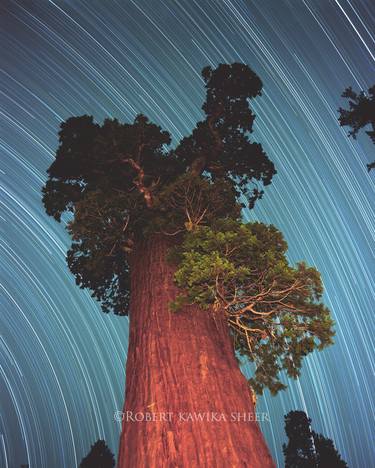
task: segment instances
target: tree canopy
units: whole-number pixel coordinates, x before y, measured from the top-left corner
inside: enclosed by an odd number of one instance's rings
[[[202,107],[206,118],[198,123],[190,136],[182,139],[175,149],[167,150],[171,140],[169,133],[152,123],[143,115],[136,116],[132,124],[121,124],[115,119],[106,119],[102,125],[96,124],[90,116],[73,117],[62,123],[59,135],[59,145],[55,160],[47,171],[49,176],[43,191],[43,201],[47,214],[59,221],[63,212],[71,212],[74,216],[68,227],[73,240],[68,256],[68,264],[79,286],[91,289],[95,298],[100,301],[105,311],[112,310],[121,315],[127,313],[129,301],[129,270],[126,255],[136,240],[164,222],[168,204],[172,209],[175,202],[169,195],[190,176],[192,184],[206,183],[206,191],[215,192],[216,201],[221,200],[220,215],[232,215],[237,196],[244,192],[251,207],[264,193],[255,183],[268,185],[276,172],[273,164],[263,151],[261,145],[250,141],[254,117],[249,104],[250,100],[261,93],[262,83],[255,73],[246,65],[235,63],[231,65],[221,64],[214,70],[207,66],[202,73],[206,88],[206,99]],[[179,206],[186,223],[193,214],[184,206]],[[202,208],[207,215],[214,206]],[[192,204],[194,200],[190,199],[185,202]],[[251,182],[253,189],[247,189]]]
[[[173,305],[176,309],[183,303],[196,303],[205,308],[226,313],[236,350],[256,364],[255,376],[250,382],[259,393],[267,386],[274,393],[285,387],[277,376],[283,368],[292,377],[298,376],[303,357],[316,348],[320,349],[332,343],[332,322],[327,309],[321,304],[322,284],[318,271],[301,263],[294,267],[289,266],[286,257],[287,245],[277,229],[260,223],[245,225],[240,220],[242,207],[252,208],[276,173],[275,167],[258,143],[250,140],[255,117],[250,106],[251,100],[261,94],[262,82],[247,65],[235,63],[203,68],[202,75],[206,90],[206,98],[202,106],[204,117],[187,137],[183,138],[174,149],[167,149],[171,141],[170,135],[143,115],[138,115],[131,124],[119,122],[115,119],[106,119],[100,126],[90,116],[72,117],[61,125],[56,158],[48,170],[48,179],[43,190],[43,201],[47,213],[59,222],[63,213],[68,213],[68,230],[73,240],[66,259],[79,287],[90,289],[106,313],[112,310],[117,314],[126,315],[129,309],[131,256],[140,240],[159,234],[174,240],[175,248],[170,260],[176,263],[176,282],[182,290]]]
[[[359,131],[359,130],[371,124],[372,130],[365,131],[375,145],[375,85],[368,89],[367,95],[362,91],[357,93],[350,87],[343,92],[342,97],[347,98],[349,102],[349,109],[339,108],[339,114],[340,112],[339,121],[341,126],[347,126],[351,129],[347,134],[355,139]],[[375,161],[367,165],[369,171],[375,167]]]

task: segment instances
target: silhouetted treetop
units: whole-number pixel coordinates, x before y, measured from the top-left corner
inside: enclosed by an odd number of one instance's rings
[[[114,456],[110,450],[107,446],[104,440],[99,440],[94,444],[92,445],[89,454],[80,462],[79,468],[114,468],[115,464]]]
[[[200,174],[204,171],[210,174],[212,178],[223,177],[235,182],[243,191],[249,182],[261,181],[264,185],[268,185],[276,171],[274,165],[268,158],[259,143],[251,142],[249,136],[252,131],[253,124],[255,117],[249,105],[251,99],[261,94],[262,83],[258,76],[246,65],[235,63],[231,65],[220,64],[214,71],[211,67],[204,68],[202,73],[207,89],[206,100],[202,107],[206,115],[206,119],[198,123],[190,136],[183,139],[175,152],[191,169],[194,174]],[[256,185],[252,191],[246,193],[251,207],[263,193]]]
[[[335,447],[333,441],[330,439],[325,437],[321,434],[317,434],[316,432],[312,431],[315,446],[315,450],[317,455],[317,468],[348,468],[347,464],[341,457],[341,456]]]
[[[285,431],[289,440],[288,444],[283,444],[283,450],[285,458],[285,468],[316,468],[317,462],[311,428],[311,419],[307,417],[306,413],[302,411],[291,411],[284,417],[285,421]]]
[[[367,95],[362,91],[357,93],[350,87],[346,89],[342,95],[342,97],[347,98],[349,102],[349,109],[339,108],[339,114],[340,112],[339,121],[341,126],[348,126],[352,129],[347,134],[355,139],[359,131],[360,130],[368,125],[372,125],[372,130],[365,131],[375,145],[375,85],[368,89],[368,93]],[[374,162],[367,165],[369,171],[375,167],[375,162]]]
[[[342,97],[347,98],[349,102],[349,109],[339,108],[340,115],[339,120],[341,126],[347,126],[352,127],[348,134],[355,139],[359,131],[367,125],[375,123],[375,85],[368,89],[368,96],[362,91],[357,93],[350,87],[343,92]],[[371,138],[374,143],[375,143],[374,139],[375,135],[374,131],[368,131],[367,133]]]
[[[304,411],[290,411],[285,417],[285,431],[289,440],[288,444],[283,444],[283,450],[285,458],[285,468],[347,468],[347,464],[342,459],[335,447],[332,440],[327,438],[320,434],[318,434],[311,429],[311,420]]]

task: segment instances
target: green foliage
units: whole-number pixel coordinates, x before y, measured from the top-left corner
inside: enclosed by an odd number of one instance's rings
[[[249,382],[259,394],[267,386],[274,394],[285,387],[279,379],[280,370],[285,370],[290,377],[296,378],[299,374],[303,357],[315,349],[321,349],[332,343],[333,325],[328,309],[320,302],[323,289],[320,276],[316,269],[300,263],[293,267],[289,265],[286,256],[287,245],[280,232],[273,226],[267,226],[261,223],[244,224],[234,219],[218,219],[210,226],[202,226],[187,234],[181,248],[175,249],[171,256],[178,266],[174,279],[182,291],[172,306],[175,310],[182,304],[195,303],[206,309],[211,307],[226,315],[232,332],[236,350],[256,365],[255,375]]]
[[[69,268],[76,278],[76,284],[83,288],[89,288],[92,292],[92,296],[100,302],[105,313],[113,310],[115,314],[123,315],[128,313],[130,284],[129,266],[127,259],[127,249],[130,249],[132,241],[132,234],[128,228],[129,220],[137,203],[137,199],[131,198],[120,192],[105,192],[99,189],[87,194],[84,199],[76,204],[74,220],[68,223],[68,230],[71,235],[73,242],[67,254],[67,260]]]
[[[197,226],[210,224],[218,217],[240,217],[241,206],[236,199],[236,192],[231,184],[224,180],[218,180],[214,184],[209,178],[201,176],[196,176],[189,172],[175,179],[176,181],[168,185],[159,192],[155,197],[153,209],[152,220],[144,230],[145,233],[151,234],[155,232],[170,235],[175,235],[187,231],[193,231]]]

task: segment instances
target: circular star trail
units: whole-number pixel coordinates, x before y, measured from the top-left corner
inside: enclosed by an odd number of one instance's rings
[[[292,409],[305,409],[313,420],[313,429],[333,439],[350,467],[369,467],[375,464],[373,439],[374,415],[374,287],[375,259],[374,172],[368,173],[365,165],[375,159],[375,148],[364,133],[353,141],[338,124],[337,108],[345,102],[339,97],[346,86],[367,90],[375,81],[375,4],[370,0],[212,0],[208,1],[180,0],[105,0],[2,0],[0,8],[0,323],[0,466],[9,468],[28,463],[32,468],[75,467],[96,439],[105,438],[112,451],[116,452],[121,427],[113,415],[123,405],[128,319],[103,314],[88,292],[77,288],[64,260],[69,238],[63,228],[44,214],[40,192],[57,146],[57,133],[60,122],[73,115],[92,114],[99,123],[107,116],[130,122],[140,111],[172,134],[174,144],[200,121],[204,90],[200,72],[204,66],[237,61],[250,65],[262,79],[265,91],[255,102],[256,119],[253,140],[261,142],[279,172],[254,210],[243,214],[246,219],[276,224],[288,240],[290,261],[306,260],[321,272],[325,287],[325,300],[336,321],[335,346],[306,358],[300,379],[275,398],[265,393],[257,409],[269,413],[270,421],[261,425],[278,466],[283,466],[282,445],[285,440],[282,416]]]

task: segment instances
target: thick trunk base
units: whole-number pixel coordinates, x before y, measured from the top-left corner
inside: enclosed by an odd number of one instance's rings
[[[168,305],[175,297],[178,291],[173,282],[174,268],[166,262],[167,242],[162,238],[155,238],[139,246],[133,255],[131,294],[130,335],[126,374],[126,391],[123,427],[120,444],[118,468],[207,467],[211,468],[238,467],[270,468],[275,467],[255,417],[249,387],[237,364],[227,326],[219,312],[202,310],[195,306],[188,306],[177,312],[172,312]]]

